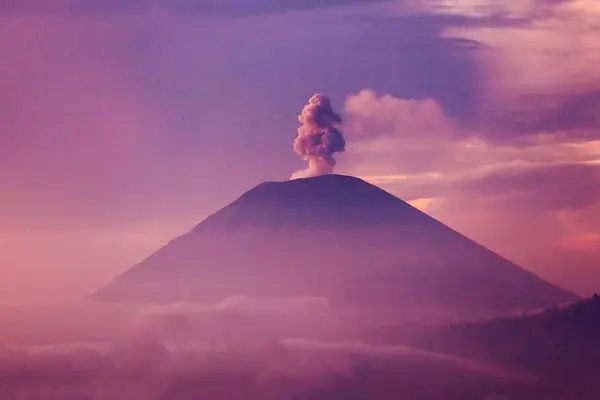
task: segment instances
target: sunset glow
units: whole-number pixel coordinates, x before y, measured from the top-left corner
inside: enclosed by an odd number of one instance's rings
[[[239,20],[231,7],[214,16],[189,18],[174,6],[120,8],[117,4],[68,11],[67,0],[39,8],[8,6],[0,19],[0,81],[4,98],[0,104],[1,221],[0,266],[13,297],[32,299],[31,292],[53,293],[60,276],[74,276],[78,283],[58,292],[81,295],[190,227],[257,182],[284,179],[302,165],[289,148],[299,107],[312,92],[327,91],[342,108],[349,150],[339,157],[338,172],[365,177],[541,275],[555,281],[570,256],[585,251],[594,265],[600,258],[594,246],[561,246],[566,241],[597,235],[599,164],[597,69],[600,44],[596,21],[600,11],[597,2],[580,0],[541,6],[541,2],[524,2],[517,8],[492,0],[421,3],[414,11],[431,17],[431,29],[405,30],[415,15],[405,3],[395,9],[385,2],[339,8],[350,15],[364,14],[364,21],[338,22],[335,10],[290,10],[284,13],[254,12]],[[564,238],[568,221],[551,216],[559,209],[568,209],[574,219],[590,221],[590,230],[569,231],[573,238]],[[586,294],[590,279],[600,285],[600,273],[583,272],[567,286]],[[496,9],[524,20],[518,24],[484,19]],[[487,229],[468,215],[485,214],[485,220],[503,221]],[[475,19],[468,26],[445,16],[449,13]],[[532,234],[545,236],[545,249],[529,243]],[[396,20],[391,26],[378,24],[388,11]],[[322,60],[313,72],[304,66],[306,60]],[[513,245],[503,238],[529,232]],[[458,46],[456,40],[469,40],[473,47]],[[310,20],[320,21],[310,29],[301,29]],[[328,38],[322,46],[315,37]],[[546,258],[547,247],[556,249]]]
[[[241,400],[447,400],[454,399],[599,400],[600,394],[600,253],[600,0],[0,0],[0,400]]]

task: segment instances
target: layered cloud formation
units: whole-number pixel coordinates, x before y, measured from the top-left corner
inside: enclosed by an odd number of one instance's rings
[[[498,141],[476,128],[469,130],[460,128],[460,122],[449,119],[435,101],[430,99],[421,101],[397,99],[388,95],[379,96],[368,90],[348,97],[345,108],[348,115],[348,134],[354,145],[348,155],[346,172],[356,174],[397,194],[427,212],[505,255],[532,268],[541,275],[575,288],[581,276],[594,275],[593,262],[598,256],[600,233],[594,222],[600,219],[599,186],[600,179],[599,148],[600,141],[576,136],[569,138],[564,132],[535,134]],[[585,266],[581,259],[588,259],[589,271]],[[365,135],[361,132],[374,132],[378,135]]]
[[[480,87],[472,113],[451,117],[436,98],[405,99],[365,90],[349,96],[346,101],[349,140],[359,141],[348,155],[348,169],[388,188],[428,212],[544,276],[579,291],[594,292],[599,274],[593,266],[600,257],[600,232],[593,221],[600,221],[599,189],[600,185],[600,85],[593,67],[600,47],[595,34],[595,19],[600,11],[591,2],[571,1],[552,7],[553,13],[522,21],[517,26],[471,27],[449,28],[443,36],[464,37],[477,41],[482,48],[474,55],[479,67]],[[363,132],[377,132],[376,136],[363,136]]]
[[[184,400],[200,398],[275,400],[290,399],[323,400],[346,398],[351,394],[355,399],[382,400],[395,399],[398,393],[410,392],[414,399],[437,399],[492,396],[497,393],[524,394],[541,388],[540,381],[527,373],[513,373],[498,365],[401,346],[372,345],[358,340],[306,338],[298,336],[323,322],[323,316],[316,313],[324,304],[318,299],[299,298],[292,301],[233,299],[214,307],[201,307],[195,304],[177,304],[154,307],[81,305],[77,307],[5,310],[0,308],[0,318],[6,327],[0,335],[3,345],[0,349],[0,395],[7,400],[33,398],[71,400],[86,398],[99,399]],[[291,338],[281,333],[282,328]]]
[[[600,285],[598,243],[598,177],[600,87],[594,70],[598,55],[597,21],[600,10],[594,0],[543,0],[513,4],[492,0],[440,2],[436,1],[329,2],[325,9],[316,2],[285,2],[285,7],[262,1],[210,1],[86,2],[59,1],[3,2],[0,8],[0,104],[1,272],[13,278],[10,291],[18,299],[53,291],[67,277],[79,277],[72,290],[84,294],[140,258],[261,180],[283,180],[303,166],[290,149],[297,112],[312,93],[326,92],[344,113],[349,149],[336,169],[368,178],[424,208],[438,218],[556,282],[587,294]],[[109,256],[107,248],[123,249]]]

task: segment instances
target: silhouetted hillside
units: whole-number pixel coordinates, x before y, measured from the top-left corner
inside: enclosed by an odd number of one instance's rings
[[[442,328],[424,327],[410,329],[406,327],[388,328],[378,332],[378,341],[388,344],[407,344],[424,349],[497,363],[515,370],[527,371],[543,378],[553,387],[554,391],[563,395],[556,398],[588,399],[600,399],[600,296],[596,295],[588,299],[551,308],[532,314],[501,318],[480,322],[457,323]]]

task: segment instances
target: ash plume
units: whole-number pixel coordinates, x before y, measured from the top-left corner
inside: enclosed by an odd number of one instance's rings
[[[298,171],[292,175],[291,179],[303,178],[328,174],[332,172],[336,162],[333,153],[345,151],[345,140],[343,134],[335,125],[341,124],[342,120],[340,116],[333,111],[329,97],[321,94],[315,94],[309,99],[309,103],[304,107],[301,114],[298,118],[302,125],[298,130],[298,135],[295,140],[294,145],[294,150],[306,160],[308,161],[309,165],[307,169]]]

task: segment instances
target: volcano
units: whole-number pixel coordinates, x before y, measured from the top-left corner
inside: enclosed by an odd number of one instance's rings
[[[248,191],[232,203],[204,220],[188,233],[175,239],[95,293],[94,298],[108,301],[145,302],[157,303],[187,301],[217,303],[233,296],[246,296],[254,298],[285,298],[303,296],[327,297],[331,307],[382,310],[395,310],[407,306],[435,308],[458,311],[464,314],[498,313],[545,307],[576,299],[574,295],[545,281],[448,227],[387,192],[358,178],[334,174],[282,182],[265,182]]]

